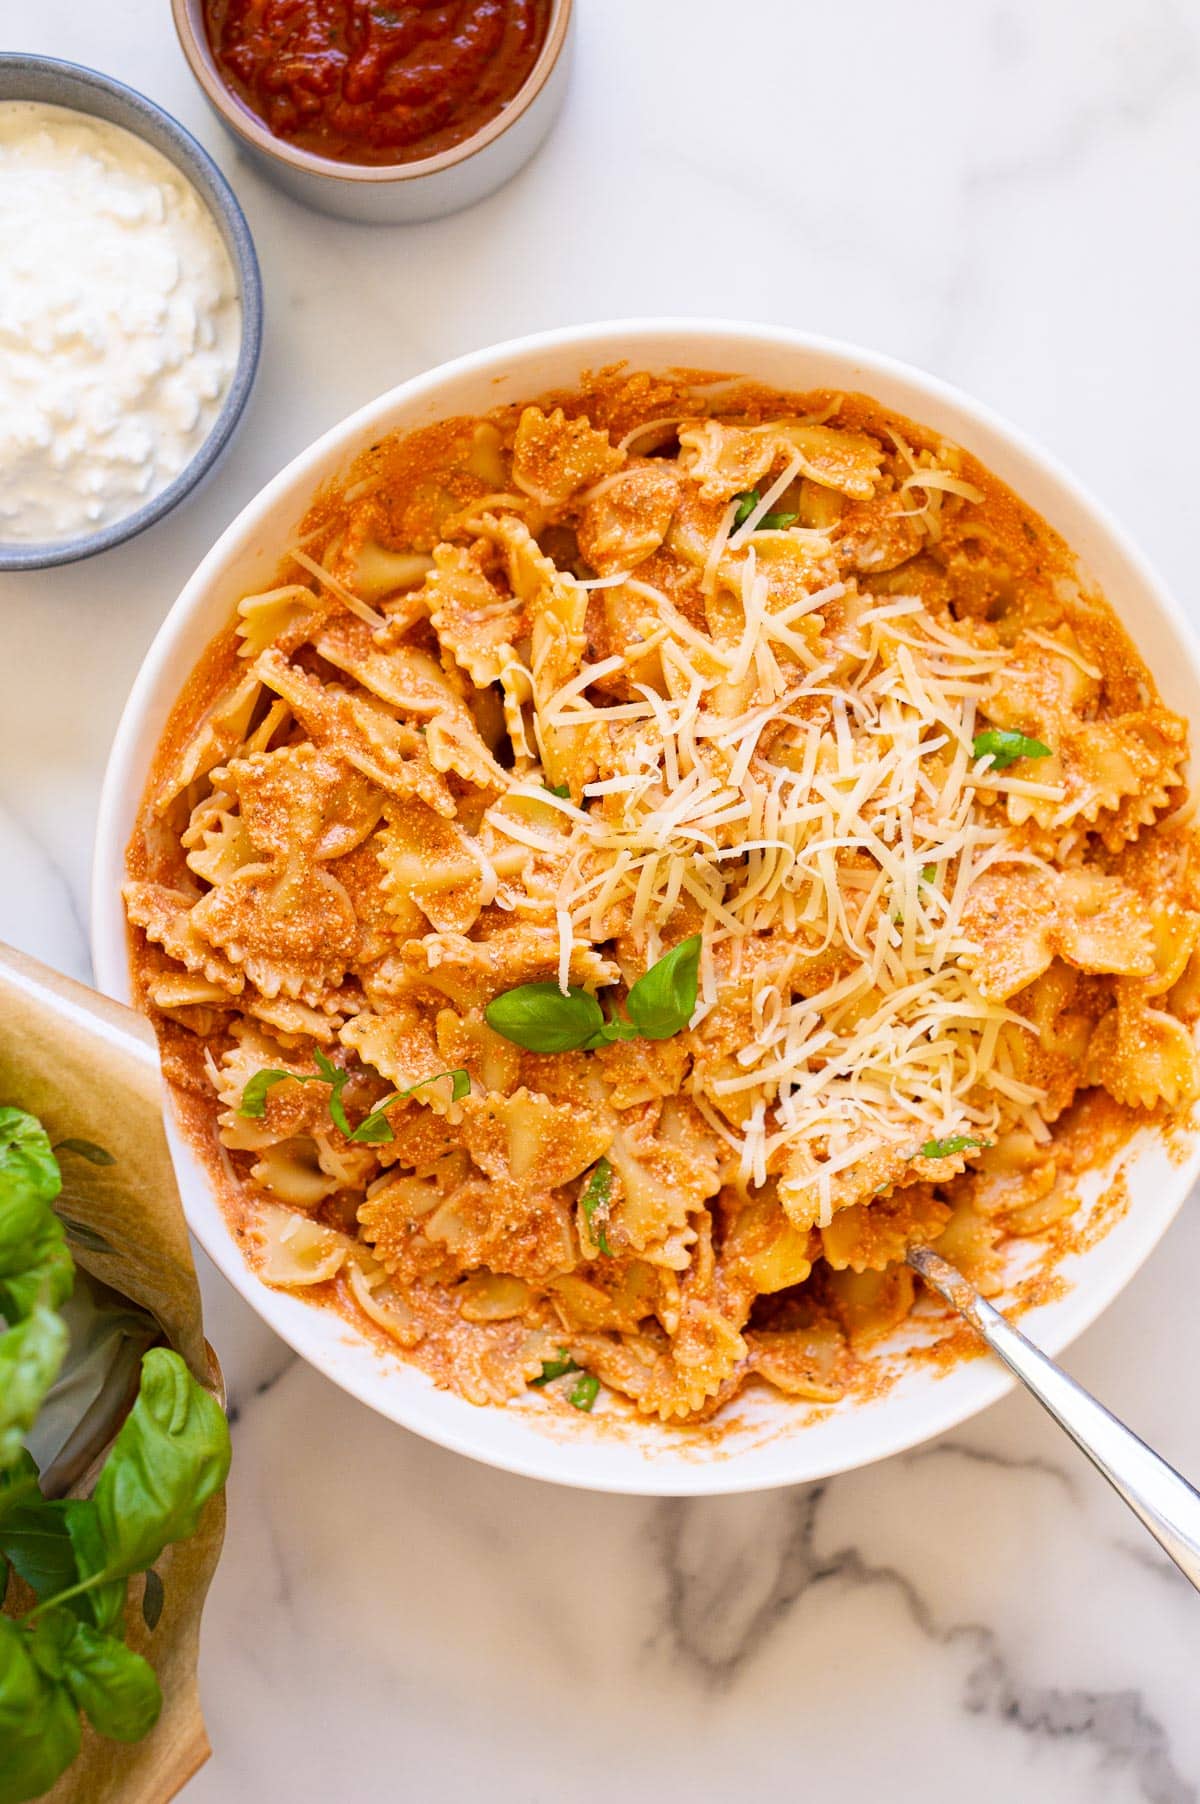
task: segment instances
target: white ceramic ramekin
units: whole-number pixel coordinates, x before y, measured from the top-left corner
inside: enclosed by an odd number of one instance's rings
[[[1016,490],[1062,534],[1129,623],[1169,706],[1200,721],[1200,658],[1186,622],[1162,584],[1107,513],[1047,456],[971,399],[910,368],[847,346],[777,329],[690,320],[624,322],[545,333],[468,356],[401,385],[327,433],[269,484],[222,536],[178,598],[142,666],[117,731],[102,795],[93,876],[93,945],[98,982],[110,995],[128,1001],[130,987],[120,890],[124,854],[157,740],[185,677],[244,592],[269,584],[283,549],[315,492],[381,436],[574,383],[582,371],[626,360],[632,369],[690,368],[742,374],[784,389],[830,388],[863,391],[958,442]],[[896,1383],[875,1399],[815,1413],[766,1391],[738,1402],[735,1423],[721,1437],[642,1424],[606,1428],[603,1412],[564,1422],[531,1405],[477,1409],[374,1346],[334,1314],[262,1284],[248,1268],[225,1223],[202,1163],[168,1124],[188,1222],[209,1254],[256,1311],[317,1368],[380,1413],[444,1445],[505,1469],[581,1487],[665,1495],[732,1492],[812,1480],[901,1451],[961,1422],[1012,1387],[998,1365],[976,1358],[942,1375],[927,1361],[902,1362],[903,1346],[920,1343],[922,1328],[912,1323],[901,1338]],[[1147,1129],[1126,1152],[1129,1205],[1097,1243],[1062,1264],[1065,1294],[1024,1317],[1023,1324],[1042,1347],[1055,1354],[1091,1323],[1135,1273],[1179,1208],[1200,1168],[1200,1133],[1169,1152],[1160,1135]]]
[[[205,29],[202,0],[172,0],[174,21],[184,55],[216,116],[264,174],[297,200],[325,212],[366,224],[409,224],[451,213],[482,199],[512,178],[543,142],[560,109],[567,85],[573,27],[573,0],[554,0],[547,40],[525,84],[499,114],[466,139],[437,155],[397,165],[361,165],[324,158],[276,137],[226,84],[213,56]]]

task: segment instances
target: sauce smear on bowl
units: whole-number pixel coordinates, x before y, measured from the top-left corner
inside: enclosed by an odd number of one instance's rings
[[[215,64],[232,91],[277,137],[314,154],[342,162],[378,165],[402,164],[434,156],[471,136],[508,106],[529,78],[548,34],[552,0],[270,0],[204,0],[205,23]]]

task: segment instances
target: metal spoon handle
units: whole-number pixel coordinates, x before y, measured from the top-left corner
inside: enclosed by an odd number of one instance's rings
[[[908,1262],[974,1327],[1004,1364],[1019,1378],[1121,1496],[1189,1580],[1200,1591],[1200,1493],[1116,1417],[1039,1350],[971,1287],[959,1272],[929,1248],[910,1248]]]

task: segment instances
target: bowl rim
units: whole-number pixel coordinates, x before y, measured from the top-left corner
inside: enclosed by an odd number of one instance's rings
[[[459,378],[492,377],[526,355],[578,349],[581,366],[612,362],[616,340],[632,369],[639,367],[639,346],[674,341],[674,367],[736,370],[739,353],[788,348],[851,368],[867,393],[874,378],[913,389],[924,403],[943,405],[1004,442],[1087,516],[1127,563],[1171,627],[1200,693],[1200,642],[1178,602],[1109,511],[1054,457],[984,404],[942,380],[890,356],[791,328],[696,317],[643,317],[556,328],[485,347],[422,372],[354,411],[293,458],[232,521],[186,583],[147,652],[117,725],[101,791],[92,864],[91,943],[97,982],[102,992],[128,1003],[131,989],[124,914],[120,899],[127,825],[144,789],[147,763],[137,747],[144,720],[165,692],[172,706],[182,684],[175,647],[219,580],[230,555],[244,548],[277,501],[303,492],[313,473],[400,408],[414,408]],[[804,1428],[785,1437],[793,1456],[782,1471],[741,1470],[738,1451],[669,1464],[630,1458],[619,1473],[572,1470],[572,1445],[547,1438],[535,1452],[489,1449],[446,1408],[429,1413],[410,1403],[400,1383],[380,1396],[368,1380],[366,1361],[330,1368],[308,1323],[325,1312],[261,1282],[229,1232],[192,1223],[193,1231],[215,1264],[260,1317],[325,1377],[385,1417],[444,1447],[499,1469],[580,1489],[653,1496],[731,1494],[817,1481],[920,1446],[974,1416],[1015,1389],[1017,1381],[998,1362],[980,1358],[960,1362],[923,1396],[917,1424],[887,1417],[887,1396],[876,1404],[862,1446],[829,1458],[804,1459]],[[1200,1132],[1183,1158],[1174,1159],[1157,1212],[1137,1210],[1137,1232],[1114,1269],[1072,1286],[1068,1321],[1055,1314],[1038,1337],[1038,1345],[1054,1358],[1096,1320],[1139,1271],[1180,1209],[1200,1169]],[[168,1139],[211,1199],[216,1193],[204,1164],[182,1138],[167,1107]],[[496,1413],[464,1405],[472,1417]]]
[[[103,119],[88,100],[101,93],[116,101],[121,118],[104,122],[117,124],[166,158],[197,192],[214,221],[233,268],[242,313],[238,354],[229,388],[206,437],[172,481],[130,513],[94,532],[75,534],[69,539],[35,542],[0,541],[0,571],[15,572],[54,567],[90,558],[138,535],[174,508],[209,472],[232,438],[251,395],[261,355],[264,307],[260,267],[248,222],[232,187],[207,151],[172,114],[132,86],[93,68],[56,57],[20,52],[0,52],[0,101],[28,100]],[[21,76],[52,77],[72,91],[73,99],[21,93]],[[150,120],[172,148],[152,142],[142,128]]]
[[[203,18],[203,0],[171,0],[173,22],[186,62],[213,109],[232,132],[251,149],[290,168],[336,184],[390,186],[444,173],[482,152],[517,123],[542,93],[566,45],[574,0],[552,0],[547,37],[531,71],[514,96],[494,117],[460,142],[434,155],[401,164],[370,165],[342,162],[304,149],[276,136],[222,79],[211,50]]]

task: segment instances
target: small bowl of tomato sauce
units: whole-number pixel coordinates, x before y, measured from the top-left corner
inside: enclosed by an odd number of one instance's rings
[[[219,119],[265,171],[294,197],[329,213],[369,223],[406,223],[434,217],[474,203],[510,179],[540,145],[559,110],[566,84],[573,0],[172,0],[175,24],[185,56]]]

